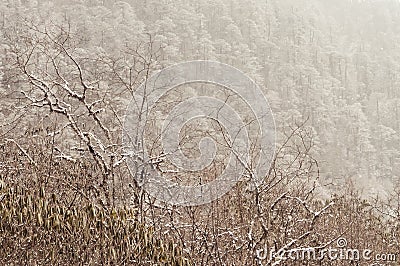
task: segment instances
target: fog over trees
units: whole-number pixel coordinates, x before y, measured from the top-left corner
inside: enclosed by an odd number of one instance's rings
[[[371,264],[378,259],[341,260],[325,257],[321,259],[296,260],[274,256],[260,257],[260,250],[287,252],[294,249],[338,247],[338,239],[346,239],[348,249],[372,249],[373,254],[395,254],[395,260],[386,260],[384,265],[399,265],[400,258],[400,2],[396,0],[197,0],[100,0],[47,1],[41,0],[1,0],[0,5],[0,241],[0,265],[80,264],[145,265],[345,265],[350,263]],[[197,206],[175,206],[158,201],[144,190],[138,178],[140,174],[127,167],[129,162],[142,163],[140,158],[127,153],[123,137],[127,107],[139,86],[146,83],[155,72],[176,64],[193,60],[217,61],[237,68],[256,82],[269,102],[276,126],[276,149],[269,172],[259,187],[250,189],[252,168],[248,166],[243,177],[229,193],[208,204]],[[215,141],[218,154],[205,171],[178,172],[163,155],[159,121],[175,106],[192,97],[208,95],[230,104],[251,122],[251,114],[234,95],[228,95],[225,89],[196,84],[185,84],[163,97],[149,116],[146,138],[151,159],[146,163],[171,180],[191,185],[212,180],[222,173],[231,147],[225,143],[227,130],[212,120],[191,121],[180,131],[179,143],[184,154],[191,158],[199,156],[199,141],[207,136]],[[249,133],[252,147],[259,145],[256,135]],[[254,129],[249,121],[245,129]]]

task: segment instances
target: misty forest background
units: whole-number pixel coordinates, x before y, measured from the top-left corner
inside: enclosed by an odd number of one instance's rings
[[[219,61],[236,67],[251,77],[264,91],[274,114],[278,134],[277,145],[284,145],[277,154],[274,177],[280,180],[269,187],[279,192],[261,197],[272,207],[268,210],[239,201],[255,199],[243,192],[224,203],[237,202],[234,217],[230,219],[223,202],[213,206],[212,210],[222,214],[214,219],[224,219],[225,233],[215,231],[214,223],[200,222],[212,209],[186,209],[187,216],[174,220],[170,207],[159,210],[140,193],[128,203],[135,205],[137,223],[150,225],[158,252],[142,249],[143,260],[134,262],[118,243],[101,246],[88,236],[86,244],[88,248],[73,260],[69,249],[53,256],[11,248],[3,251],[5,262],[34,260],[52,264],[57,259],[78,263],[88,262],[92,250],[100,263],[145,264],[158,259],[167,265],[190,263],[196,265],[257,265],[253,251],[264,245],[284,246],[294,239],[299,241],[288,246],[326,243],[343,233],[355,247],[370,242],[377,249],[399,251],[398,183],[400,178],[400,2],[394,0],[370,1],[342,0],[252,0],[248,1],[202,0],[195,1],[171,0],[102,0],[61,1],[1,0],[0,5],[0,140],[1,144],[0,177],[4,186],[16,187],[8,201],[16,203],[25,193],[44,200],[45,193],[36,191],[38,187],[64,197],[66,201],[59,199],[60,215],[67,221],[67,211],[77,208],[76,215],[96,224],[96,208],[112,221],[122,212],[113,200],[109,201],[116,177],[128,176],[121,147],[114,145],[121,142],[121,121],[134,89],[155,71],[179,62],[198,59]],[[281,194],[294,180],[278,183],[293,177],[318,180],[310,195],[307,182],[291,197]],[[11,221],[19,216],[8,210],[9,224],[0,226],[2,245],[13,243],[10,235],[24,235]],[[74,238],[59,240],[61,244],[50,244],[64,233],[56,222],[54,239],[43,240],[50,255],[63,246],[76,246]],[[305,202],[328,213],[316,226],[318,216],[308,216]],[[87,215],[79,216],[79,204],[89,204]],[[101,194],[99,186],[105,193],[97,203],[90,203],[90,199]],[[37,217],[30,228],[47,225]],[[197,218],[203,231],[195,229],[193,216]],[[173,221],[193,225],[186,230],[184,225],[175,227]],[[79,98],[79,92],[87,93],[87,102]],[[251,218],[253,207],[258,209],[258,216]],[[300,222],[302,217],[309,221],[310,228]],[[80,226],[78,222],[74,236],[78,239]],[[291,146],[285,139],[298,138]],[[260,234],[250,239],[248,235],[256,231]],[[34,229],[27,229],[27,235],[35,235]],[[56,200],[48,198],[49,204],[56,206]],[[360,230],[366,231],[365,237],[357,235]],[[0,213],[6,213],[7,205],[3,205]],[[66,79],[70,88],[61,87]],[[298,222],[284,220],[296,217]],[[177,253],[174,244],[183,249]],[[124,256],[132,260],[119,261]],[[297,163],[290,164],[289,156]],[[281,203],[281,210],[273,209]],[[59,181],[68,178],[68,184]],[[243,210],[241,206],[253,206]],[[304,144],[300,150],[299,141]],[[39,207],[32,207],[36,213]]]

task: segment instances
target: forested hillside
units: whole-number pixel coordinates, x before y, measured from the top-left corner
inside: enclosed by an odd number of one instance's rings
[[[307,124],[313,129],[315,137],[315,156],[320,163],[322,176],[340,185],[342,179],[350,177],[355,179],[357,183],[382,184],[388,185],[399,176],[399,131],[400,127],[399,108],[399,67],[400,7],[398,1],[314,1],[195,1],[69,1],[24,1],[2,2],[1,26],[5,34],[14,29],[18,35],[18,27],[24,19],[49,25],[70,28],[76,39],[79,56],[94,60],[99,56],[117,58],[121,67],[130,63],[123,54],[135,48],[152,49],[154,69],[185,60],[202,59],[215,60],[236,66],[250,76],[263,87],[272,106],[278,128],[297,120],[309,119]],[[102,84],[111,90],[119,90],[122,84],[103,76]],[[4,119],[12,119],[7,111],[3,110]],[[149,42],[153,44],[151,48],[143,46]],[[2,94],[11,93],[3,87]],[[9,70],[5,64],[4,73]],[[7,83],[7,74],[3,82]]]

